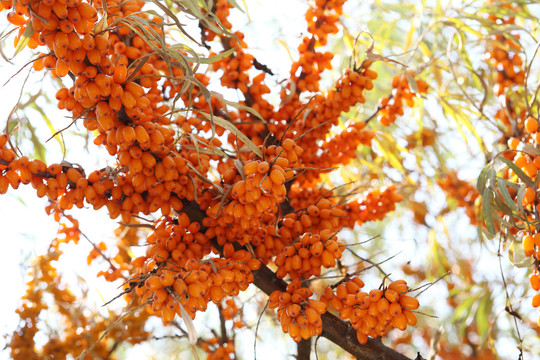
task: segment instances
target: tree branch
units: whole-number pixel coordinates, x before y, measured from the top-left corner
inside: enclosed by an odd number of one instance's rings
[[[298,344],[297,342],[297,357],[296,355],[297,360],[310,360],[311,348],[311,339],[307,339],[307,340],[302,339]]]

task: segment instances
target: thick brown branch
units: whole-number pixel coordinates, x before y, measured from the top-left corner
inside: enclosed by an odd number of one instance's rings
[[[310,360],[311,350],[311,339],[304,340],[304,339],[297,343],[297,357],[296,355],[297,360]]]
[[[253,64],[256,69],[259,70],[263,71],[269,74],[270,75],[274,75],[274,74],[270,68],[264,64],[260,63],[255,57],[253,60]]]

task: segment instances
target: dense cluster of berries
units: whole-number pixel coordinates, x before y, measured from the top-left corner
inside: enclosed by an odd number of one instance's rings
[[[359,224],[376,220],[381,220],[390,212],[394,210],[397,203],[403,200],[403,196],[399,194],[396,185],[392,185],[382,189],[375,189],[366,193],[362,201],[350,201],[344,208],[345,212],[345,216],[341,218],[342,226],[353,227],[355,222]]]
[[[193,319],[196,312],[206,310],[208,302],[220,303],[224,297],[238,295],[239,291],[244,291],[253,280],[252,271],[259,268],[260,262],[247,251],[243,250],[235,251],[230,243],[224,249],[223,257],[203,259],[211,250],[210,242],[203,233],[199,232],[201,225],[197,222],[190,223],[188,218],[184,215],[173,221],[163,218],[155,224],[155,229],[147,238],[149,245],[146,255],[133,260],[132,265],[137,272],[130,282],[126,285],[126,289],[136,287],[135,293],[145,299],[151,300],[148,309],[151,313],[160,314],[165,323],[171,322],[176,314],[182,316],[180,306],[184,307]]]
[[[107,260],[109,268],[98,273],[110,281],[125,279],[124,290],[133,305],[146,304],[146,314],[139,317],[143,323],[149,313],[160,317],[166,325],[186,312],[192,318],[210,302],[218,304],[248,288],[261,264],[276,264],[278,278],[292,277],[286,292],[275,292],[270,299],[284,330],[296,341],[321,333],[325,304],[312,298],[311,289],[301,286],[300,279],[320,275],[322,267],[333,268],[345,248],[335,235],[341,228],[383,218],[402,199],[395,186],[366,192],[363,200],[338,201],[334,191],[318,185],[320,170],[351,161],[359,144],[370,145],[374,134],[363,122],[350,122],[344,131],[326,139],[332,127],[338,124],[341,113],[364,101],[364,90],[371,90],[378,73],[370,69],[372,61],[365,61],[357,68],[347,71],[325,95],[318,93],[321,73],[330,68],[333,54],[316,50],[327,43],[328,34],[336,34],[344,0],[316,0],[306,14],[308,34],[299,46],[300,58],[292,66],[290,80],[281,93],[282,102],[276,110],[263,96],[271,91],[264,81],[271,71],[249,54],[241,32],[232,32],[228,16],[232,6],[227,0],[218,0],[212,10],[227,31],[219,34],[200,23],[205,43],[218,40],[228,55],[209,68],[221,72],[221,86],[240,90],[245,99],[240,102],[256,111],[248,111],[241,106],[233,112],[216,96],[208,95],[209,75],[191,72],[191,62],[177,60],[187,54],[164,43],[166,25],[160,17],[142,13],[143,1],[24,0],[15,2],[2,0],[2,8],[9,9],[8,20],[20,29],[16,41],[24,41],[31,26],[30,48],[44,47],[45,53],[34,62],[35,71],[46,69],[56,78],[72,77],[74,86],[61,88],[56,94],[59,108],[70,111],[94,137],[93,143],[106,149],[116,164],[87,174],[80,166],[65,162],[50,165],[15,154],[7,135],[0,135],[0,195],[21,184],[32,184],[39,197],[49,197],[47,211],[63,222],[54,246],[79,239],[78,223],[66,211],[89,204],[96,210],[106,207],[112,219],[120,217],[125,224],[137,225],[136,215],[161,213],[144,240],[145,254],[134,259],[129,248],[141,241],[136,229],[120,226],[115,245],[95,244],[87,259],[88,263],[101,256]],[[401,81],[393,94],[394,108],[416,96]],[[217,358],[227,358],[234,350],[234,343],[208,347]],[[191,115],[173,115],[167,101],[171,99],[195,110]],[[199,113],[223,116],[231,124],[219,126]],[[310,105],[300,95],[307,92],[316,93]],[[258,146],[260,155],[246,149],[249,141]],[[224,316],[234,308],[230,305],[222,309]],[[262,72],[252,78],[253,67]],[[151,32],[155,40],[144,37]]]
[[[487,49],[486,56],[490,65],[494,67],[497,71],[494,79],[496,83],[494,90],[497,96],[505,95],[506,89],[519,85],[525,84],[525,71],[523,68],[523,60],[520,54],[521,47],[519,43],[520,35],[515,33],[510,34],[498,34],[493,36],[494,41],[490,41]],[[495,23],[514,24],[516,19],[512,16],[507,16],[501,18],[494,14],[489,14],[488,19]],[[509,13],[520,11],[520,5],[512,2],[497,5]],[[488,1],[492,4],[493,0]]]
[[[344,75],[337,82],[334,89],[328,91],[326,95],[317,94],[312,100],[308,111],[304,115],[299,114],[304,105],[300,100],[298,95],[294,95],[275,115],[280,119],[292,119],[296,116],[303,116],[303,121],[294,121],[288,130],[286,123],[275,123],[269,124],[269,130],[280,134],[285,131],[292,136],[304,135],[297,142],[304,150],[302,161],[306,166],[322,169],[334,166],[338,163],[337,159],[328,155],[320,156],[318,150],[320,146],[317,140],[324,139],[333,125],[337,125],[341,113],[350,109],[354,104],[365,103],[364,90],[371,90],[373,86],[373,80],[377,78],[377,73],[369,69],[370,62],[366,60],[358,70],[346,70]],[[350,147],[355,149],[359,144],[368,142],[370,135],[357,126],[356,136],[344,135],[351,143]],[[315,180],[319,175],[321,171],[308,171],[305,175],[308,179]],[[323,148],[335,148],[332,144],[327,145],[323,142]],[[285,98],[287,94],[283,93],[281,97]],[[346,156],[352,156],[349,150]]]
[[[348,164],[352,159],[356,158],[357,154],[356,150],[359,145],[371,146],[372,139],[375,135],[375,130],[365,128],[367,127],[365,122],[352,121],[345,124],[345,129],[340,133],[333,136],[324,143],[321,146],[324,156],[321,156],[320,166],[324,168],[331,168],[335,163]]]
[[[363,344],[367,342],[368,336],[375,338],[385,335],[390,329],[397,328],[404,331],[408,325],[415,326],[417,319],[413,311],[419,307],[418,300],[406,294],[411,291],[404,280],[397,280],[382,289],[372,289],[369,293],[360,291],[365,286],[361,278],[353,277],[340,284],[333,290],[329,287],[325,288],[321,301],[339,312],[340,318],[349,320],[353,328],[357,330],[358,341]]]
[[[342,254],[342,248],[339,242],[333,239],[329,231],[324,230],[319,234],[305,233],[300,239],[292,244],[286,246],[282,253],[276,257],[274,261],[278,268],[276,275],[282,279],[287,275],[294,279],[302,278],[308,278],[312,276],[319,276],[321,272],[321,267],[330,268],[336,266],[336,260],[340,259]]]
[[[130,223],[133,213],[140,212],[148,214],[160,210],[165,214],[170,213],[171,208],[178,210],[182,209],[182,204],[178,196],[188,198],[193,197],[193,185],[184,174],[184,180],[180,179],[177,170],[177,164],[184,167],[184,173],[187,174],[187,162],[179,157],[175,157],[176,161],[170,156],[166,157],[158,165],[152,155],[144,161],[151,161],[156,167],[156,172],[147,177],[141,172],[134,176],[130,173],[126,174],[118,174],[112,179],[111,172],[106,169],[95,171],[86,176],[84,170],[67,162],[60,164],[52,164],[48,166],[41,160],[30,160],[25,156],[17,158],[14,151],[6,147],[8,137],[4,133],[0,138],[0,171],[0,193],[5,193],[10,185],[14,190],[21,184],[31,184],[35,188],[38,197],[46,196],[55,204],[52,208],[56,215],[57,221],[64,211],[75,207],[82,208],[85,201],[96,209],[106,206],[111,218],[122,217],[123,222]],[[136,171],[138,167],[133,167],[133,163],[129,170]],[[182,181],[186,186],[179,192]],[[173,189],[178,190],[171,196]],[[171,174],[173,179],[167,180]],[[155,168],[148,168],[153,172]]]
[[[320,75],[326,69],[331,69],[332,67],[330,62],[334,55],[330,52],[320,52],[316,51],[316,47],[323,46],[327,43],[328,35],[339,32],[336,24],[343,11],[344,0],[321,0],[315,2],[306,12],[306,18],[308,25],[307,31],[311,34],[303,37],[298,49],[300,55],[297,61],[293,62],[290,72],[290,81],[294,83],[294,89],[290,87],[290,90],[298,93],[306,91],[313,92],[319,92],[319,87]]]
[[[407,107],[413,107],[415,99],[417,95],[410,87],[409,80],[414,81],[417,89],[420,94],[426,93],[428,89],[427,83],[420,79],[415,80],[412,73],[407,74],[403,74],[394,76],[391,83],[393,90],[391,96],[384,97],[380,100],[379,111],[379,121],[383,126],[387,126],[395,122],[396,117],[404,114],[404,108],[403,110],[404,102]]]
[[[112,182],[110,174],[94,173],[82,180],[79,189],[74,189],[75,199],[70,199],[69,192],[59,201],[63,208],[69,209],[71,203],[81,206],[83,197],[96,208],[106,205],[113,219],[121,215],[124,222],[129,223],[133,212],[149,213],[161,209],[165,215],[180,201],[168,201],[174,191],[173,197],[189,197],[193,192],[187,178],[189,157],[185,160],[173,147],[175,131],[165,126],[169,120],[161,116],[170,109],[163,102],[162,90],[158,87],[159,71],[167,68],[165,60],[156,57],[140,66],[135,73],[131,66],[141,55],[151,53],[152,47],[138,35],[125,39],[132,31],[125,25],[118,25],[105,36],[97,28],[98,13],[95,7],[86,2],[55,3],[51,5],[42,1],[33,1],[23,6],[39,10],[23,13],[26,23],[31,22],[35,33],[40,41],[39,45],[46,45],[52,53],[34,63],[36,69],[40,63],[60,77],[69,73],[76,79],[73,87],[60,89],[57,94],[58,106],[71,111],[74,117],[84,117],[83,125],[90,131],[96,130],[100,133],[94,140],[95,145],[103,145],[111,155],[117,155],[119,165],[128,170]],[[144,2],[129,1],[120,5],[111,3],[107,13],[109,23],[120,17],[129,15],[140,10]],[[156,17],[149,21],[148,29],[161,34],[160,19]],[[79,180],[84,174],[78,175],[71,170],[74,180]],[[184,182],[185,190],[181,189],[177,180]],[[58,196],[47,194],[52,201]],[[140,14],[140,18],[148,18],[147,14]]]
[[[276,215],[279,211],[279,204],[284,201],[287,193],[285,182],[295,175],[294,167],[298,166],[298,154],[302,154],[302,150],[292,139],[286,139],[281,146],[272,145],[265,148],[260,147],[264,154],[265,160],[248,159],[240,170],[233,164],[223,170],[223,178],[228,194],[226,199],[215,199],[209,203],[206,213],[208,217],[204,220],[204,224],[208,229],[206,233],[208,237],[216,237],[218,244],[223,245],[227,242],[237,242],[245,244],[251,241],[251,237],[265,228],[264,232],[267,233],[272,223],[276,221]],[[268,224],[262,227],[261,224]]]
[[[292,281],[288,284],[285,292],[277,290],[272,293],[269,298],[269,308],[273,309],[277,309],[277,316],[283,331],[289,334],[294,341],[298,342],[303,339],[307,339],[322,332],[322,322],[321,315],[326,312],[326,306],[323,302],[309,298],[314,294],[308,287],[302,287],[301,281],[297,279]]]

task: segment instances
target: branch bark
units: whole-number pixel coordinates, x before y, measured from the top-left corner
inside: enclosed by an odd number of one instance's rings
[[[311,350],[311,339],[307,339],[307,340],[302,339],[298,344],[297,342],[297,357],[296,355],[297,360],[310,360]]]

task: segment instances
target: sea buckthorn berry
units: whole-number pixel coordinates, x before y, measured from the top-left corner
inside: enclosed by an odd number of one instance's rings
[[[538,128],[538,122],[535,118],[531,117],[528,117],[525,121],[524,126],[525,124],[525,128],[528,133],[533,133],[537,132]]]
[[[540,290],[540,276],[537,274],[532,274],[529,278],[531,288],[536,291]]]
[[[527,187],[522,201],[524,206],[526,206],[534,202],[536,197],[536,194],[533,188]],[[534,171],[535,173],[537,172],[535,171]]]
[[[535,294],[532,300],[532,306],[535,307],[540,307],[540,294]]]
[[[415,310],[419,307],[419,303],[417,299],[413,297],[405,295],[401,295],[399,299],[399,302],[401,306],[407,309],[411,310]]]
[[[385,335],[393,327],[404,330],[408,324],[412,326],[416,323],[416,316],[404,307],[409,307],[414,310],[418,307],[418,303],[416,299],[407,295],[401,295],[401,298],[394,290],[386,289],[374,289],[367,293],[358,291],[365,284],[358,278],[351,278],[336,287],[336,294],[329,288],[325,288],[321,301],[328,304],[339,312],[339,316],[344,320],[349,320],[352,326],[357,332],[357,337],[366,343],[368,337],[374,338]],[[399,280],[391,284],[393,287],[402,290],[406,284],[403,280]],[[395,300],[402,300],[404,306]],[[392,301],[388,300],[387,295]]]
[[[145,280],[145,284],[148,289],[153,290],[157,290],[163,287],[163,285],[161,282],[159,277],[154,275],[151,276]]]
[[[397,292],[391,289],[387,289],[384,293],[386,299],[391,303],[396,302],[399,300],[399,296]]]
[[[399,295],[408,291],[408,287],[405,281],[403,280],[397,280],[389,284],[388,289],[390,289],[396,291],[398,294]]]
[[[120,66],[116,66],[113,75],[113,79],[114,83],[119,84],[121,84],[126,80],[127,76],[127,70],[126,66],[122,65],[118,65]]]
[[[534,252],[534,249],[535,245],[533,237],[529,235],[527,235],[523,237],[523,246],[524,252],[526,256],[532,256]]]
[[[513,137],[508,140],[508,147],[512,150],[516,150],[518,147],[520,143],[520,140],[514,137]]]
[[[84,2],[80,2],[77,6],[77,8],[82,17],[86,19],[86,20],[95,21],[97,18],[97,11],[93,6],[89,4]]]

